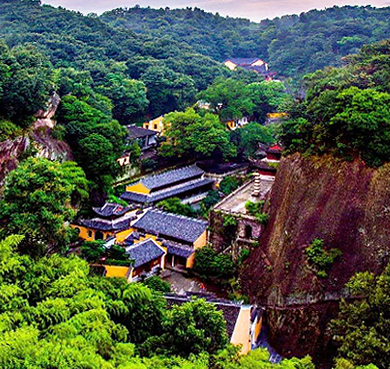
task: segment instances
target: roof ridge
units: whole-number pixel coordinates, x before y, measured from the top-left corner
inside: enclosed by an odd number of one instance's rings
[[[182,215],[180,214],[172,213],[161,210],[157,208],[153,207],[153,208],[148,210],[148,211],[152,211],[173,216],[178,218],[185,219],[198,222],[199,224],[203,224],[208,223],[207,221],[191,217]]]
[[[197,164],[193,164],[184,167],[178,168],[176,168],[159,173],[144,177],[145,178],[140,179],[140,182],[144,181],[143,180],[157,177],[170,172],[176,172],[193,167],[195,167],[201,170],[203,170],[196,165]]]

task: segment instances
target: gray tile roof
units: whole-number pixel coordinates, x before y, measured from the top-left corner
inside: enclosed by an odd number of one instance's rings
[[[163,187],[168,185],[172,185],[178,182],[185,180],[189,180],[196,177],[199,177],[204,174],[204,171],[195,165],[193,165],[177,169],[171,170],[160,174],[149,176],[145,178],[140,181],[144,186],[152,190]]]
[[[117,231],[124,230],[130,227],[130,222],[136,219],[136,216],[131,214],[126,214],[118,218],[113,220],[100,218],[86,219],[79,219],[77,223],[78,225],[97,230],[102,231]]]
[[[256,57],[254,58],[234,58],[228,59],[224,62],[230,61],[239,66],[242,65],[250,65],[261,59]]]
[[[125,207],[122,205],[114,203],[107,203],[102,207],[98,208],[97,206],[93,208],[94,212],[100,216],[105,217],[118,217],[122,215],[131,210],[131,207]]]
[[[121,199],[128,201],[140,203],[155,203],[162,200],[172,197],[177,196],[186,192],[191,191],[204,186],[210,185],[215,181],[207,178],[198,178],[200,179],[193,180],[177,186],[168,188],[152,193],[146,195],[140,194],[133,192],[126,192],[121,195]]]
[[[164,236],[173,238],[177,240],[192,243],[196,241],[207,228],[208,222],[175,214],[163,212],[163,211],[152,209],[146,212],[138,221],[133,224],[134,228],[142,230],[146,232],[152,232],[164,238]]]
[[[159,258],[165,254],[165,251],[161,248],[151,239],[146,240],[138,243],[132,246],[126,248],[126,252],[129,256],[129,259],[134,260],[134,264],[133,265],[135,269],[149,262]]]
[[[164,241],[163,244],[164,247],[167,247],[167,252],[170,254],[182,257],[187,258],[192,255],[195,251],[194,248],[189,246],[178,243],[171,241]]]
[[[128,139],[130,140],[145,137],[158,134],[157,133],[157,132],[152,130],[146,129],[145,129],[141,127],[130,125],[126,126],[126,127],[128,131]]]

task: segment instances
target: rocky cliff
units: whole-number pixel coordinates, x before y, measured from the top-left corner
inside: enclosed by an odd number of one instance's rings
[[[274,186],[266,205],[270,217],[268,225],[259,242],[259,248],[253,252],[242,274],[242,280],[244,291],[251,296],[253,300],[267,307],[266,319],[270,329],[271,344],[284,356],[310,354],[318,361],[323,362],[330,358],[334,350],[330,342],[330,335],[327,327],[329,320],[337,315],[338,302],[343,297],[349,298],[344,286],[351,276],[359,271],[370,270],[379,273],[389,260],[390,244],[390,165],[386,165],[376,170],[367,167],[362,161],[348,162],[339,161],[331,157],[305,158],[297,153],[281,161]],[[342,251],[342,255],[329,270],[328,278],[319,278],[308,264],[304,250],[316,238],[324,239],[326,248],[337,248]],[[264,265],[264,252],[272,265]]]
[[[51,133],[56,123],[53,118],[60,101],[59,96],[54,93],[51,97],[46,111],[39,111],[35,116],[36,120],[28,130],[21,136],[11,140],[0,142],[0,186],[2,185],[7,174],[12,170],[16,168],[20,160],[29,155],[34,155],[52,160],[63,161],[73,159],[70,147],[64,141],[58,140],[53,138]]]

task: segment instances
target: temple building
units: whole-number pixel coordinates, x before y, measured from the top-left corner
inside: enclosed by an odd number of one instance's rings
[[[102,208],[93,208],[93,210],[97,216],[91,219],[87,219],[79,218],[76,223],[71,225],[71,227],[79,231],[79,237],[87,241],[104,240],[117,233],[130,227],[130,222],[137,218],[133,207],[125,207],[119,204],[111,203],[106,203]]]
[[[121,199],[133,204],[144,205],[151,205],[168,198],[173,197],[178,197],[182,199],[186,199],[186,202],[191,203],[197,202],[201,200],[206,196],[208,191],[212,188],[214,181],[204,177],[205,172],[195,165],[168,171],[163,173],[146,177],[131,185],[127,186],[126,191],[121,195]]]

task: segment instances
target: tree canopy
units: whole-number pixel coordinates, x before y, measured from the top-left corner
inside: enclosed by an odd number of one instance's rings
[[[71,228],[64,223],[71,221],[76,213],[76,208],[71,207],[78,204],[87,197],[87,183],[84,172],[73,163],[62,164],[39,158],[30,158],[23,162],[7,176],[4,192],[4,196],[1,202],[1,235],[7,235],[15,233],[25,235],[22,244],[24,251],[34,255],[40,255],[47,251],[46,247],[59,251],[70,242],[72,234]]]

